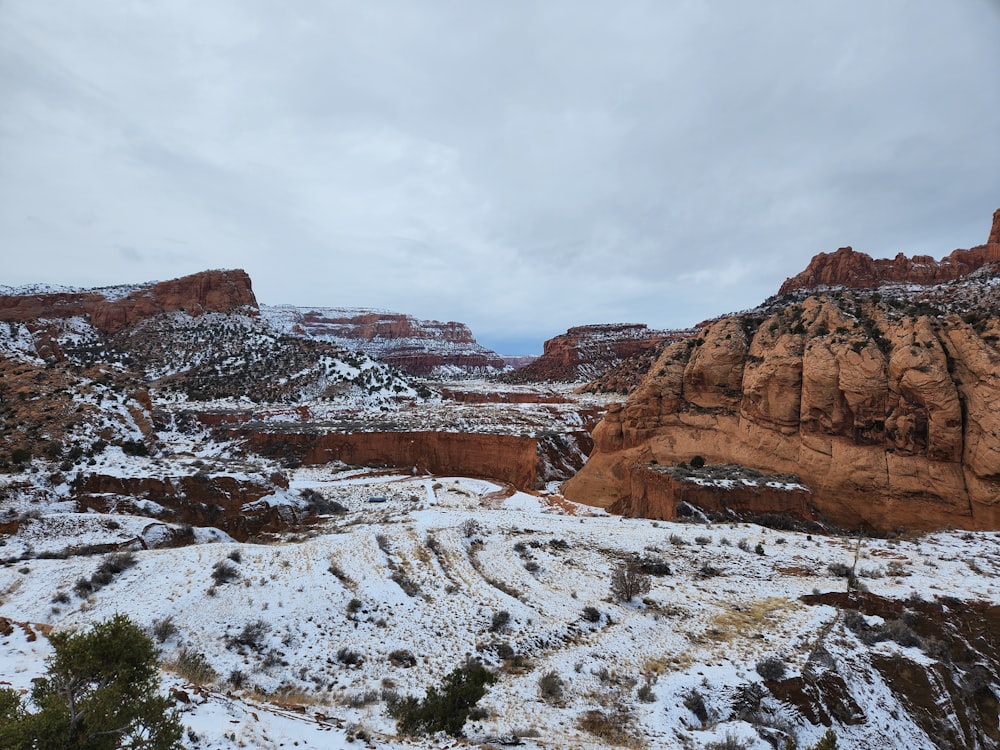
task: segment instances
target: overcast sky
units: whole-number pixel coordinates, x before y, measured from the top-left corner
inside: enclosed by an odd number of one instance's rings
[[[481,342],[506,354],[540,353],[542,341],[576,324],[641,321],[655,327],[680,327],[761,302],[816,253],[850,244],[877,257],[919,253],[937,256],[985,242],[1000,195],[1000,8],[999,0],[677,1],[364,0],[289,3],[276,0],[0,0],[0,284],[43,282],[88,286],[171,278],[209,268],[245,268],[261,304],[375,307],[468,324]]]

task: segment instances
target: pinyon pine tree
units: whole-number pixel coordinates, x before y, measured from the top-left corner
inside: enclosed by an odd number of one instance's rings
[[[16,750],[171,750],[181,747],[182,726],[168,699],[158,695],[158,673],[156,649],[148,636],[124,615],[116,615],[110,620],[94,624],[89,631],[81,634],[55,633],[49,637],[55,652],[49,659],[47,676],[34,682],[29,705],[25,706],[18,695],[10,690],[0,690],[0,747]]]

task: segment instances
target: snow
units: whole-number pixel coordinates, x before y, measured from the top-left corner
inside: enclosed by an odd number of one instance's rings
[[[138,564],[84,600],[71,591],[76,579],[91,575],[100,560],[90,556],[36,557],[0,568],[0,617],[77,628],[121,611],[145,627],[170,615],[180,632],[161,646],[168,661],[182,646],[203,654],[221,677],[200,690],[167,673],[166,684],[198,695],[182,709],[182,721],[209,747],[347,746],[350,725],[362,725],[378,747],[433,747],[434,742],[393,739],[393,724],[380,701],[357,707],[352,697],[382,690],[387,676],[400,693],[418,695],[471,653],[499,667],[489,644],[508,640],[532,662],[528,670],[503,671],[484,701],[490,716],[467,727],[471,739],[478,742],[534,727],[543,737],[523,739],[528,747],[600,747],[601,742],[576,727],[576,717],[601,704],[595,696],[617,695],[630,709],[632,731],[654,746],[700,745],[733,736],[757,737],[744,721],[718,721],[703,729],[681,700],[689,689],[698,688],[724,717],[727,691],[757,678],[752,665],[765,655],[782,655],[792,674],[800,670],[818,632],[837,616],[833,608],[801,605],[797,598],[815,589],[833,590],[844,584],[825,570],[829,561],[853,561],[857,541],[767,530],[746,524],[673,524],[592,513],[553,512],[547,500],[485,480],[346,470],[334,465],[293,470],[290,495],[309,487],[349,508],[307,531],[270,545],[238,543],[218,536],[184,548],[137,550]],[[910,540],[864,540],[859,565],[870,569],[898,559],[908,575],[863,579],[878,594],[903,600],[914,591],[990,601],[1000,599],[1000,557],[997,534],[944,532]],[[114,516],[118,529],[107,529],[108,515],[51,514],[32,520],[7,542],[7,550],[56,551],[61,543],[105,543],[137,534],[150,519]],[[608,572],[615,561],[635,555],[666,559],[675,575],[655,579],[646,603],[618,604],[607,600]],[[853,686],[874,723],[886,721],[888,739],[904,738],[912,748],[929,746],[914,725],[890,718],[899,701],[878,680]],[[0,648],[0,674],[22,686],[43,669],[44,646],[26,644],[16,633]],[[564,706],[539,699],[537,677],[554,668],[567,683]],[[258,618],[268,627],[261,649],[233,648],[227,640]],[[238,552],[238,580],[219,585],[212,580],[213,565]],[[419,661],[412,669],[390,667],[386,656],[396,649],[409,649]],[[633,680],[654,676],[652,704],[635,700]],[[489,633],[492,614],[505,608],[512,617],[506,633]],[[838,659],[858,661],[857,651],[838,645],[848,634],[828,642]],[[308,698],[302,713],[277,706],[284,694]],[[358,651],[364,662],[350,668],[336,659],[341,648]],[[600,624],[583,623],[579,614],[587,604],[603,612]],[[694,573],[707,562],[724,571],[719,577],[701,581]],[[236,690],[225,683],[235,669],[247,674],[249,686]],[[798,727],[802,745],[818,740],[821,728]],[[738,549],[736,540],[762,544],[764,556]],[[417,587],[412,597],[392,579],[397,574]],[[69,594],[68,604],[52,602],[60,590]],[[353,615],[346,606],[354,598],[362,604]],[[387,497],[385,505],[366,502],[375,495]],[[272,651],[283,664],[264,665]],[[861,730],[841,741],[863,741]],[[471,538],[464,529],[468,521],[477,524]],[[976,559],[978,574],[964,560]],[[347,578],[330,573],[335,565]]]

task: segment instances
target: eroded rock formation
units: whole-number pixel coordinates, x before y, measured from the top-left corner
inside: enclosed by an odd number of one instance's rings
[[[89,319],[96,328],[105,333],[113,333],[141,320],[163,312],[184,311],[194,316],[207,312],[225,312],[241,308],[256,310],[257,303],[252,291],[250,278],[244,270],[211,270],[168,281],[138,286],[123,297],[110,296],[99,290],[30,294],[0,295],[0,320],[24,322],[40,319],[67,318],[79,316]]]
[[[292,459],[308,464],[321,464],[334,461],[355,465],[378,465],[408,467],[441,475],[481,476],[507,482],[520,489],[529,489],[537,484],[539,476],[539,441],[534,438],[509,435],[412,431],[386,432],[316,433],[289,431],[255,431],[236,428],[230,434],[246,436],[248,447],[268,456]]]
[[[273,325],[282,332],[333,343],[350,350],[359,350],[411,374],[423,376],[461,372],[496,372],[504,369],[506,364],[500,355],[478,344],[468,326],[462,323],[419,320],[407,315],[373,310],[337,308],[268,307],[263,311]]]
[[[72,485],[74,498],[81,508],[103,513],[126,512],[144,514],[144,503],[151,502],[162,508],[160,518],[171,522],[219,528],[238,540],[244,541],[258,534],[283,530],[297,522],[302,522],[308,514],[303,511],[298,512],[286,505],[272,505],[256,502],[280,489],[287,489],[287,480],[282,474],[274,474],[270,478],[240,479],[230,476],[190,475],[164,478],[111,476],[102,474],[82,474]]]
[[[595,379],[629,359],[656,349],[667,337],[667,332],[650,330],[645,324],[606,324],[572,327],[567,332],[546,341],[542,356],[505,377],[509,382],[569,382]]]
[[[855,251],[850,247],[843,247],[832,253],[821,253],[815,256],[805,270],[783,282],[778,294],[784,294],[798,290],[825,287],[844,287],[854,289],[871,289],[886,283],[934,284],[958,279],[988,264],[1000,261],[1000,220],[995,216],[988,244],[967,250],[956,250],[939,261],[930,256],[918,256],[908,257],[901,253],[892,259],[875,259],[864,253]]]
[[[569,499],[640,512],[648,506],[649,486],[635,470],[647,463],[670,464],[701,456],[710,463],[734,463],[768,472],[796,474],[811,492],[811,502],[823,516],[840,525],[880,530],[941,528],[948,525],[983,529],[1000,527],[1000,327],[995,310],[977,308],[969,314],[921,314],[919,309],[871,293],[814,294],[797,303],[773,310],[766,318],[732,317],[712,322],[695,338],[667,346],[643,382],[623,406],[612,408],[594,431],[595,449],[584,469],[564,487]],[[992,281],[979,279],[984,286],[973,299],[983,300]],[[668,517],[661,499],[657,515]]]

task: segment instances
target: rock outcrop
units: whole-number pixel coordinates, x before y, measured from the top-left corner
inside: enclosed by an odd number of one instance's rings
[[[496,373],[506,368],[506,364],[500,355],[478,344],[467,325],[457,322],[422,321],[404,314],[362,309],[288,307],[264,307],[263,313],[276,329],[285,333],[334,343],[349,350],[357,350],[417,376]]]
[[[655,349],[667,339],[668,332],[650,330],[645,324],[600,324],[572,327],[565,333],[545,341],[542,356],[504,377],[510,382],[572,382],[595,379],[618,366],[624,361]]]
[[[991,263],[1000,262],[1000,229],[995,218],[988,244],[967,250],[956,250],[939,261],[930,256],[918,256],[908,257],[901,253],[892,259],[875,259],[864,253],[855,251],[850,247],[839,248],[835,253],[821,253],[815,256],[804,271],[786,280],[778,291],[780,295],[798,290],[828,287],[843,287],[853,289],[872,289],[886,283],[935,284],[955,280]]]
[[[271,505],[259,500],[281,489],[287,489],[288,483],[283,475],[275,474],[268,478],[239,478],[223,475],[190,475],[160,478],[154,477],[127,477],[82,473],[72,484],[73,496],[80,508],[103,513],[114,512],[130,512],[142,514],[144,503],[151,502],[158,506],[161,519],[195,526],[219,528],[238,540],[243,541],[260,534],[278,532],[309,519],[306,511],[298,511],[287,505]]]
[[[100,290],[48,292],[0,295],[0,320],[26,322],[41,319],[59,319],[79,316],[87,319],[103,333],[114,333],[141,320],[164,312],[183,311],[193,316],[208,312],[226,312],[238,309],[256,310],[257,303],[252,290],[250,278],[244,270],[211,270],[168,281],[135,286],[122,296]]]
[[[296,431],[293,427],[286,431],[262,431],[234,428],[230,434],[246,438],[248,448],[267,456],[311,464],[320,464],[337,461],[353,465],[376,465],[408,467],[441,475],[478,476],[506,482],[522,490],[538,485],[540,473],[539,441],[535,438],[509,435],[415,431],[383,432],[328,432],[316,433]]]
[[[595,449],[583,470],[564,487],[569,499],[603,506],[640,507],[651,492],[637,466],[678,463],[699,455],[711,464],[734,463],[767,472],[796,474],[811,492],[811,504],[826,518],[844,527],[864,527],[881,531],[940,528],[949,525],[981,529],[1000,528],[1000,336],[1000,317],[985,305],[997,280],[981,273],[962,284],[979,284],[972,292],[947,286],[935,290],[975,301],[967,313],[922,313],[920,306],[870,293],[817,294],[757,317],[753,314],[716,320],[691,339],[667,346],[641,385],[624,405],[613,407],[594,431]]]

